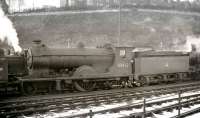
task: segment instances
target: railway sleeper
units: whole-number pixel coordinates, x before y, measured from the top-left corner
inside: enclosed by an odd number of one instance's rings
[[[43,108],[43,110],[46,109],[54,109],[58,107],[60,108],[64,108],[66,106],[62,105],[59,105],[57,106],[53,105],[55,106]],[[200,95],[193,95],[194,98],[196,96],[197,97]],[[185,96],[187,97],[182,97],[185,99],[190,97]],[[74,102],[71,104],[76,106],[74,107],[78,107],[74,104]],[[195,98],[195,100],[192,100],[194,101],[200,98]],[[141,109],[142,105],[143,104],[137,106],[140,106]],[[190,103],[193,104],[192,102]],[[109,96],[108,98],[110,98]],[[174,100],[176,100],[175,98]],[[59,104],[61,104],[60,102]],[[154,104],[153,102],[152,104]],[[76,98],[76,97],[75,96],[75,98]],[[92,103],[93,103],[93,102],[92,101]],[[196,102],[195,101],[195,103],[196,103]],[[90,102],[90,104],[91,104],[91,103]],[[70,104],[70,106],[71,106],[71,105]]]

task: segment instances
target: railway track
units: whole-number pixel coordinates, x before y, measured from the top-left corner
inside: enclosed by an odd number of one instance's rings
[[[173,111],[173,109],[177,109],[183,107],[189,107],[192,105],[196,104],[200,104],[200,92],[199,92],[195,94],[185,95],[179,98],[180,97],[174,96],[172,98],[172,96],[165,98],[167,97],[159,97],[155,99],[147,99],[147,102],[145,99],[145,103],[141,101],[142,102],[139,102],[122,106],[113,108],[95,111],[91,111],[84,113],[73,115],[67,116],[66,118],[82,117],[86,117],[88,116],[93,117],[110,116],[114,116],[120,118],[141,118],[145,116],[146,117],[151,117],[155,114],[157,114],[161,113],[165,111]],[[185,116],[189,113],[196,111],[198,109],[199,111],[199,108],[193,110],[186,112],[185,112],[179,115],[171,116],[171,118],[177,118]],[[181,101],[179,104],[179,99],[181,99]],[[144,103],[145,105],[145,111],[144,108]],[[166,104],[167,102],[167,106]],[[178,112],[177,113],[178,115]]]
[[[51,96],[43,96],[45,97],[40,96],[29,98],[24,98],[22,97],[17,99],[9,100],[4,100],[0,102],[0,116],[13,117],[24,115],[30,115],[36,113],[57,112],[64,111],[68,111],[76,109],[82,109],[86,108],[91,107],[101,106],[102,104],[107,105],[114,104],[123,103],[122,107],[127,104],[132,103],[132,101],[139,103],[140,103],[143,97],[150,98],[148,97],[165,95],[172,96],[179,91],[185,92],[189,91],[193,91],[200,90],[200,82],[195,82],[191,83],[183,84],[160,86],[161,87],[151,87],[131,89],[114,90],[108,91],[94,92],[83,94],[76,95],[78,94]],[[84,117],[84,114],[80,114],[83,115]],[[74,117],[76,116],[71,116]]]

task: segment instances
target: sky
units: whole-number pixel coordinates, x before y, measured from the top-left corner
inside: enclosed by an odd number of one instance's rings
[[[12,0],[7,0],[8,5],[9,3],[9,1],[10,1],[10,10],[13,11],[19,11],[20,8],[21,10],[25,9],[40,8],[44,7],[42,6],[47,6],[60,7],[60,0],[22,0],[20,1],[24,1],[20,3],[19,1],[21,0]]]
[[[45,6],[47,6],[60,7],[61,3],[60,2],[65,0],[6,0],[9,5],[9,1],[10,3],[10,10],[13,11],[17,11],[25,9],[29,9],[36,8],[34,9],[38,8],[41,8]],[[79,1],[77,0],[69,0],[69,4],[70,4],[74,3],[71,1]],[[186,1],[193,2],[196,0],[179,0],[182,1]],[[18,1],[22,1],[21,3]],[[19,8],[19,4],[21,4],[20,6]],[[173,0],[176,1],[178,0]]]

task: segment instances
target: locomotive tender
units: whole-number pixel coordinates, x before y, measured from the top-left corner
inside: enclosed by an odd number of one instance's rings
[[[23,93],[29,94],[33,94],[37,92],[52,92],[56,90],[58,91],[69,90],[89,91],[97,89],[105,89],[117,87],[131,87],[135,85],[141,85],[155,83],[174,81],[187,80],[191,78],[190,75],[196,72],[197,68],[194,63],[197,63],[198,57],[198,53],[179,52],[157,51],[134,51],[135,47],[117,47],[113,48],[109,47],[101,48],[86,48],[82,47],[76,48],[68,48],[62,49],[50,48],[43,44],[39,41],[35,41],[35,45],[31,48],[26,51],[20,56],[10,56],[0,55],[0,92],[9,88],[13,88]]]

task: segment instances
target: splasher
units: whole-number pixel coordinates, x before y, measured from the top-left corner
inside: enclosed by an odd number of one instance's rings
[[[15,52],[21,52],[22,50],[20,46],[19,45],[19,40],[17,36],[17,33],[14,27],[13,26],[12,22],[8,18],[4,13],[1,7],[0,8],[0,39],[3,43],[6,39],[8,44],[8,45],[12,46]]]

